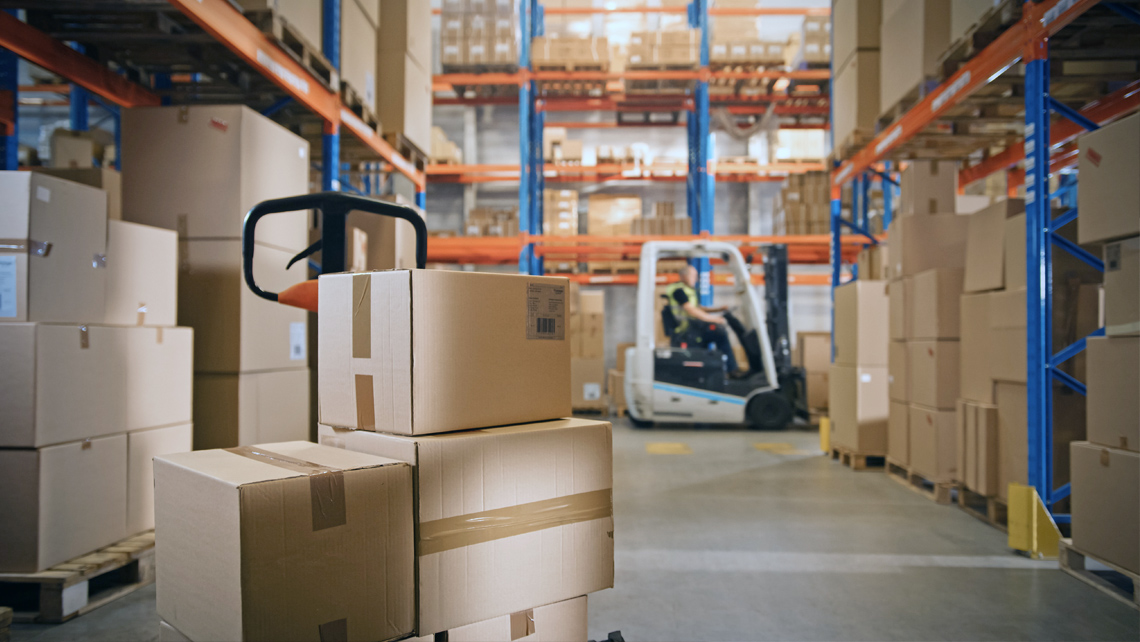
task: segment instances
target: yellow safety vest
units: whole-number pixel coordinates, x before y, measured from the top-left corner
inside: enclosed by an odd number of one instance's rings
[[[689,301],[695,305],[699,304],[699,297],[697,291],[683,282],[677,282],[670,285],[666,290],[669,305],[678,325],[674,334],[681,334],[688,331],[690,324],[690,316],[674,298],[674,294],[679,290],[683,291],[686,295]]]

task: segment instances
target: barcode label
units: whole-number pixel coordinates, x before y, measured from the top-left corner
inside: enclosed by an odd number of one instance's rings
[[[527,288],[527,339],[548,340],[565,340],[565,316],[566,286],[541,283],[528,283]]]
[[[306,360],[307,352],[307,330],[305,322],[295,322],[290,324],[290,360],[297,361],[302,361]]]

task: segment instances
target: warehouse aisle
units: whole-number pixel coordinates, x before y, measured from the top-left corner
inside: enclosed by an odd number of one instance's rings
[[[1054,562],[1035,562],[1013,555],[1005,547],[1005,535],[953,507],[940,506],[888,479],[882,472],[854,472],[818,455],[818,435],[805,432],[772,433],[663,430],[638,431],[619,419],[614,429],[616,588],[590,597],[590,634],[596,638],[619,628],[627,640],[896,640],[1140,639],[1140,615],[1057,570]],[[667,452],[691,450],[691,454],[650,454],[646,448]]]

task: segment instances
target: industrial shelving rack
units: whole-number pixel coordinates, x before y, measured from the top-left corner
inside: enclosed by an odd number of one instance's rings
[[[1103,272],[1103,262],[1059,235],[1057,230],[1076,219],[1075,184],[1070,175],[1061,180],[1058,190],[1050,194],[1050,174],[1077,164],[1075,137],[1140,108],[1140,82],[1133,81],[1077,110],[1050,96],[1050,40],[1096,7],[1101,24],[1108,18],[1122,25],[1140,24],[1140,12],[1128,4],[1092,0],[1044,0],[1022,4],[1022,17],[905,113],[832,171],[832,223],[833,247],[837,247],[840,230],[846,227],[863,236],[867,245],[879,241],[868,231],[866,189],[873,179],[890,183],[888,159],[895,158],[907,143],[918,139],[947,112],[1021,62],[1024,67],[1024,140],[959,171],[960,186],[1006,170],[1011,194],[1025,181],[1027,269],[1027,316],[1028,482],[1056,524],[1068,523],[1071,517],[1056,510],[1060,502],[1071,494],[1069,485],[1054,487],[1053,454],[1053,385],[1055,379],[1083,395],[1086,386],[1058,368],[1085,348],[1085,337],[1054,354],[1052,334],[1052,246],[1057,246]],[[843,187],[849,184],[853,186],[853,220],[843,218],[841,198]],[[842,257],[832,251],[832,290],[840,284]],[[1051,202],[1056,199],[1069,208],[1064,214],[1052,217]],[[883,215],[884,230],[890,222],[889,200]],[[1054,111],[1063,118],[1055,124],[1050,121]],[[1103,327],[1089,336],[1104,335]],[[1024,171],[1014,168],[1024,159]],[[892,190],[884,189],[885,201]]]

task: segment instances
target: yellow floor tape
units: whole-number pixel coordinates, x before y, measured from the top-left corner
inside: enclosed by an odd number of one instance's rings
[[[651,442],[646,444],[646,450],[648,454],[659,455],[680,455],[691,454],[692,450],[686,443],[680,442]]]

